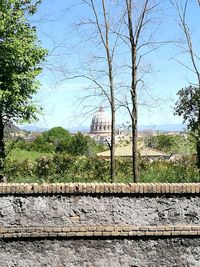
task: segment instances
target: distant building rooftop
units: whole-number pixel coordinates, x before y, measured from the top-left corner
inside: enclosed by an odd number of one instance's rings
[[[167,153],[154,149],[146,147],[142,147],[138,149],[141,157],[145,157],[154,159],[157,158],[168,158],[169,156]],[[121,146],[116,147],[115,154],[116,157],[131,157],[132,155],[132,148],[131,144],[127,144],[129,145]],[[103,152],[97,153],[97,156],[103,158],[110,158],[110,150],[108,150]]]

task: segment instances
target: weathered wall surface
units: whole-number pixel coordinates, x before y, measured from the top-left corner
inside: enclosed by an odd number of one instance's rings
[[[0,226],[17,225],[26,226],[49,225],[97,225],[101,224],[106,225],[137,225],[135,226],[147,225],[186,224],[200,224],[200,195],[192,196],[177,195],[171,196],[164,195],[156,196],[117,196],[109,195],[111,196],[71,195],[37,195],[11,196],[10,195],[0,197]]]
[[[116,267],[120,266],[127,267],[160,266],[170,267],[175,266],[200,266],[200,184],[149,184],[125,185],[121,184],[103,185],[92,184],[88,185],[81,184],[31,185],[0,184],[0,267],[72,267],[76,266],[85,267]]]
[[[198,238],[189,239],[185,238],[168,238],[166,239],[156,239],[158,240],[148,239],[130,240],[124,239],[104,240],[100,239],[94,240],[47,240],[0,242],[0,266],[5,267],[156,267],[200,267],[200,239]]]

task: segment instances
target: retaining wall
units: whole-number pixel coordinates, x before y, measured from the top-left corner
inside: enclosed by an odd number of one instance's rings
[[[85,266],[92,267],[111,266],[115,267],[122,266],[128,267],[153,266],[200,266],[200,184],[40,184],[0,184],[0,266],[6,267],[17,266],[53,266],[57,267],[70,266]]]

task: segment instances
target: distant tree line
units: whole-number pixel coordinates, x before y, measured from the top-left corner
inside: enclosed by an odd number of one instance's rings
[[[185,156],[191,156],[195,154],[195,141],[194,137],[190,134],[188,132],[187,136],[175,135],[169,135],[163,134],[155,135],[149,135],[144,138],[144,142],[145,146],[155,149],[160,150],[164,152],[173,154],[176,153]]]
[[[35,151],[47,153],[61,153],[63,152],[73,156],[94,155],[95,151],[99,149],[100,146],[97,145],[93,139],[88,136],[86,136],[79,132],[73,135],[69,133],[69,131],[61,127],[56,127],[44,132],[40,135],[36,137],[36,139],[32,141],[27,141],[21,138],[15,143],[15,148],[18,148],[30,151]]]

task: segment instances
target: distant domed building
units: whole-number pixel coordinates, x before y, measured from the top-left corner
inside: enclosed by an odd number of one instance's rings
[[[104,107],[100,107],[98,111],[99,112],[96,112],[92,119],[92,122],[90,128],[90,134],[95,135],[106,136],[110,136],[111,132],[111,120],[109,116],[107,114],[103,108]]]
[[[102,106],[101,106],[97,112],[96,112],[92,118],[92,121],[90,127],[90,131],[89,136],[95,140],[98,144],[109,144],[111,141],[111,135],[112,129],[111,124],[112,126],[111,119]],[[124,140],[126,140],[128,137],[129,139],[129,132],[128,135],[120,132],[118,128],[115,133],[115,142],[116,144],[120,142],[122,138]]]
[[[101,106],[98,111],[94,114],[90,127],[90,131],[89,135],[98,143],[101,144],[107,144],[109,141],[110,143],[111,133],[111,120],[109,116],[105,111],[103,107]]]

